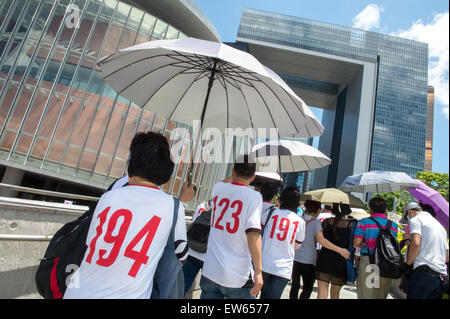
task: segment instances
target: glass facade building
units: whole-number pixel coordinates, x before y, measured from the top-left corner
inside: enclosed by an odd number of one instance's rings
[[[425,163],[425,148],[427,105],[428,44],[378,33],[301,18],[244,8],[236,42],[257,41],[263,45],[268,42],[272,47],[281,46],[311,51],[344,58],[370,62],[377,65],[373,129],[369,165],[368,170],[403,171],[414,177],[417,171],[423,171]]]
[[[152,112],[141,108],[120,96],[102,80],[101,71],[97,64],[100,59],[118,50],[143,42],[160,39],[174,39],[186,37],[184,33],[131,1],[103,0],[0,0],[0,164],[104,189],[116,179],[126,174],[130,141],[137,132],[149,130],[160,131],[168,138],[173,130],[185,124],[165,120]],[[199,188],[196,200],[190,203],[195,207],[208,193],[211,179],[207,179],[213,172],[217,175],[227,169],[222,166],[213,164],[200,164],[195,167],[194,182]],[[187,164],[176,165],[173,177],[162,189],[178,196],[187,173]],[[182,135],[183,145],[189,145],[190,140]]]

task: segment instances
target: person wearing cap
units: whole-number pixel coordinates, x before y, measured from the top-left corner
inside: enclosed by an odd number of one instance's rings
[[[369,202],[370,218],[361,219],[358,224],[355,231],[353,244],[355,248],[360,248],[360,260],[358,265],[357,288],[357,295],[358,299],[386,299],[390,290],[392,282],[392,278],[379,277],[379,285],[372,285],[368,284],[374,273],[370,260],[370,255],[373,255],[376,247],[377,238],[380,230],[376,222],[384,228],[388,222],[386,214],[387,207],[385,199],[374,197]],[[392,234],[397,238],[398,226],[396,223],[392,222],[391,229]]]
[[[422,209],[418,203],[412,202],[404,206],[403,215],[400,221],[401,224],[409,224],[411,237],[407,259],[407,268],[406,272],[407,278],[407,299],[442,299],[443,287],[442,283],[443,277],[447,275],[447,268],[446,263],[449,259],[449,249],[447,241],[447,234],[443,226],[430,214]]]

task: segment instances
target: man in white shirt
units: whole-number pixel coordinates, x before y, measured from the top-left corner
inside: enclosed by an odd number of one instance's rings
[[[255,299],[263,284],[261,258],[261,223],[262,195],[248,187],[255,177],[256,164],[249,162],[248,156],[244,156],[243,160],[235,163],[232,172],[231,183],[219,182],[213,186],[212,193],[213,209],[211,219],[211,227],[206,255],[200,285],[202,290],[201,299],[221,299],[225,298],[238,299]]]
[[[137,134],[133,139],[128,170],[128,185],[105,193],[96,206],[86,240],[87,249],[80,267],[71,278],[72,280],[64,295],[65,299],[78,298],[149,299],[152,292],[155,272],[168,240],[174,217],[174,198],[164,192],[158,187],[169,180],[174,168],[174,164],[170,157],[169,145],[164,136],[158,133],[147,132]],[[174,241],[182,243],[174,250],[180,260],[184,260],[187,256],[186,231],[184,207],[180,204],[176,218]]]
[[[445,228],[434,218],[427,212],[422,210],[418,203],[412,202],[405,206],[404,211],[404,215],[400,222],[404,224],[409,222],[410,227],[411,241],[409,247],[407,259],[407,265],[409,266],[407,287],[407,299],[441,299],[443,290],[442,285],[443,276],[447,275],[447,265],[449,258],[449,250]],[[409,274],[410,268],[414,269]]]
[[[264,227],[262,257],[263,275],[264,285],[261,291],[261,299],[280,299],[286,285],[291,277],[295,253],[295,249],[299,248],[305,237],[305,223],[303,219],[297,215],[297,208],[299,204],[300,194],[297,187],[286,187],[280,195],[280,208],[275,209]],[[265,219],[261,222],[265,223]]]

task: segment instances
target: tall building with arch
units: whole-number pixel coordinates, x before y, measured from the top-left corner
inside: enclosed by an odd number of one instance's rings
[[[322,123],[326,130],[320,138],[319,149],[332,160],[331,165],[314,171],[314,188],[339,186],[347,176],[373,170],[400,171],[415,177],[417,171],[423,171],[425,164],[425,147],[427,124],[428,44],[384,34],[357,29],[304,18],[252,9],[243,9],[236,42],[236,46],[250,53],[282,77],[286,82],[308,105],[323,109]]]

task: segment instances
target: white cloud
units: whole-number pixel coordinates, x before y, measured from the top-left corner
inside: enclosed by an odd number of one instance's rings
[[[401,30],[392,34],[393,35],[418,41],[428,43],[429,47],[429,61],[428,80],[429,84],[434,86],[435,90],[435,101],[443,106],[441,111],[449,120],[449,12],[444,13],[439,13],[435,14],[431,22],[425,23],[420,19],[415,22],[408,30]]]
[[[378,29],[380,26],[380,13],[384,11],[384,9],[375,4],[370,4],[362,11],[352,20],[353,24],[353,28],[362,29],[368,31],[374,29]]]

